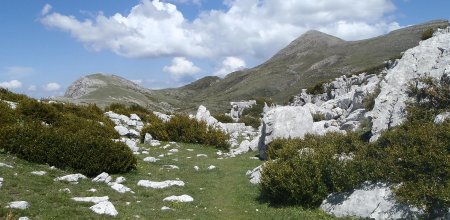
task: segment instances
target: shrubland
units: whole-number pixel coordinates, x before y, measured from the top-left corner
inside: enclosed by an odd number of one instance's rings
[[[261,197],[273,205],[298,205],[309,208],[318,207],[329,193],[341,192],[353,189],[364,182],[368,181],[373,183],[382,182],[389,183],[399,201],[424,209],[426,218],[433,218],[444,215],[450,206],[450,147],[450,120],[437,125],[433,121],[435,116],[440,113],[450,111],[450,81],[446,76],[439,81],[428,78],[422,78],[417,83],[410,86],[408,93],[412,101],[407,104],[407,119],[403,124],[384,132],[376,142],[371,143],[367,142],[367,131],[349,132],[345,135],[337,133],[329,133],[323,136],[306,135],[304,139],[276,140],[267,146],[267,155],[269,160],[264,167],[261,180]]]
[[[0,150],[6,152],[14,154],[23,159],[33,162],[46,164],[60,168],[82,173],[89,176],[94,176],[102,172],[117,173],[128,172],[136,167],[136,159],[129,148],[124,143],[116,143],[112,139],[119,138],[113,127],[112,122],[104,116],[102,111],[94,105],[81,106],[57,103],[50,104],[42,102],[1,89],[0,94],[2,100],[18,102],[15,110],[4,102],[0,101],[0,120],[2,124],[0,128]]]

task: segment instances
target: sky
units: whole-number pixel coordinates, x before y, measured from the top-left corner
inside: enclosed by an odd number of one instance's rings
[[[60,0],[0,0],[0,86],[16,92],[23,93],[36,98],[62,95],[71,83],[83,76],[94,73],[103,73],[119,75],[135,82],[146,88],[157,89],[181,86],[206,76],[213,75],[224,77],[231,72],[259,65],[308,30],[315,29],[348,40],[359,40],[377,36],[402,27],[437,19],[450,19],[450,1],[446,0],[232,0],[81,0],[74,1]]]

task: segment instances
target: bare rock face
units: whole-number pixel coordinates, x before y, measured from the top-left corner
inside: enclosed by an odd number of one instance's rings
[[[68,97],[76,99],[86,95],[94,91],[99,88],[103,87],[107,85],[107,83],[101,80],[86,77],[82,77],[82,78],[72,83],[66,91],[64,95],[66,97]]]
[[[419,46],[407,50],[394,68],[388,70],[387,74],[381,84],[381,92],[375,101],[375,106],[371,114],[373,125],[372,130],[373,136],[370,141],[376,141],[382,131],[401,124],[405,120],[406,112],[406,101],[409,99],[406,93],[409,83],[414,83],[418,78],[428,76],[439,80],[443,75],[450,74],[450,27],[436,32],[433,37],[427,40],[420,42]]]
[[[259,142],[259,154],[260,158],[265,159],[266,157],[265,153],[266,149],[266,145],[276,138],[303,138],[305,134],[310,133],[313,129],[313,119],[311,114],[309,110],[300,106],[285,106],[281,107],[277,107],[273,109],[268,111],[264,116],[263,120],[263,124],[261,132],[261,136]]]

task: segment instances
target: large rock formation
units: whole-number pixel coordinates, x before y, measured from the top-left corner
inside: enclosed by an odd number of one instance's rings
[[[268,144],[273,140],[277,138],[303,138],[304,135],[311,132],[313,128],[313,119],[311,114],[309,110],[303,107],[299,106],[285,106],[281,107],[277,107],[270,110],[266,113],[263,118],[263,122],[259,144],[259,152],[260,158],[266,158],[265,153],[267,143]]]
[[[231,107],[232,105],[230,112],[230,116],[234,121],[238,121],[241,116],[242,113],[245,109],[250,108],[257,103],[256,102],[255,100],[250,100],[248,101],[234,102],[230,102]]]
[[[408,84],[413,83],[417,78],[428,76],[439,80],[445,74],[450,74],[450,27],[436,32],[433,37],[427,40],[420,42],[419,46],[410,49],[406,51],[395,67],[389,70],[381,83],[381,92],[376,99],[374,108],[370,115],[372,118],[373,125],[372,130],[373,136],[371,142],[377,139],[382,131],[398,125],[404,121],[406,115],[405,104],[408,99],[407,92]]]

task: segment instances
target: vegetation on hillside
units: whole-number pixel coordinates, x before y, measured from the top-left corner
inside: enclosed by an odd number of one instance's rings
[[[90,176],[94,176],[102,172],[117,173],[128,172],[136,167],[136,159],[129,148],[124,143],[117,143],[111,140],[119,137],[110,120],[104,117],[102,111],[94,105],[82,106],[77,106],[70,104],[49,104],[32,99],[25,96],[15,94],[3,89],[0,93],[1,100],[18,102],[17,108],[13,109],[5,102],[0,101],[0,121],[2,125],[0,129],[0,151],[5,151],[32,162],[48,164],[63,169],[69,169]]]
[[[257,102],[255,103],[257,104],[253,105],[249,108],[244,109],[239,120],[240,123],[245,123],[246,126],[251,126],[256,129],[260,126],[261,122],[262,113],[264,112],[264,108],[266,104],[270,107],[273,103],[272,100],[269,98],[258,97],[258,98],[253,99]]]
[[[264,168],[262,175],[261,196],[272,204],[295,205],[300,205],[304,207],[317,207],[331,193],[351,190],[366,181],[375,182],[384,182],[392,184],[396,196],[398,200],[425,209],[425,218],[433,218],[444,215],[450,206],[450,149],[447,145],[450,141],[450,120],[438,125],[432,121],[438,113],[450,111],[450,81],[445,77],[440,81],[436,81],[429,78],[421,79],[417,85],[410,86],[409,94],[415,101],[408,104],[408,117],[405,123],[386,132],[374,143],[367,143],[366,132],[342,134],[330,133],[324,136],[307,135],[303,140],[276,140],[267,146],[267,153],[269,160]]]
[[[145,137],[146,132],[147,133],[151,134],[153,138],[162,141],[171,141],[187,143],[202,144],[212,146],[218,149],[228,150],[230,148],[230,144],[228,142],[229,137],[222,130],[209,126],[203,121],[198,121],[194,118],[190,118],[185,115],[175,115],[167,122],[160,121],[156,121],[144,127],[141,132],[141,136]]]

